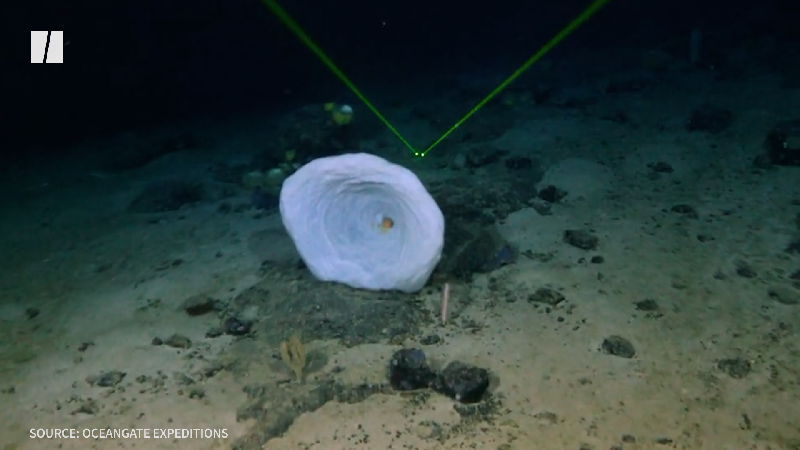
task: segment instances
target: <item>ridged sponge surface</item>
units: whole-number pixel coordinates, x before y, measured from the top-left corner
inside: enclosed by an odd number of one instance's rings
[[[415,292],[425,285],[441,256],[444,239],[444,218],[440,209],[414,173],[407,169],[370,154],[356,153],[316,159],[301,168],[283,182],[280,198],[280,210],[283,223],[304,262],[315,277],[321,280],[343,283],[355,288]]]

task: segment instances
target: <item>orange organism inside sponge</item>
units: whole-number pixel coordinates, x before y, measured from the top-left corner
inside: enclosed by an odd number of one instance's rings
[[[380,227],[381,231],[385,232],[389,230],[394,227],[394,222],[391,218],[387,217],[383,217],[382,222],[381,220]]]

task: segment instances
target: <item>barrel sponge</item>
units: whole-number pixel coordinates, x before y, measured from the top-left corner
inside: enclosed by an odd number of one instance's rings
[[[414,173],[407,169],[370,154],[356,153],[316,159],[302,167],[284,181],[280,195],[280,210],[283,223],[308,269],[319,280],[337,282],[361,289],[415,292],[423,287],[440,259],[444,240],[444,220],[441,210]]]

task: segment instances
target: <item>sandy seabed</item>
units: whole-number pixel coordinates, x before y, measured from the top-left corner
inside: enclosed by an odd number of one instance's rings
[[[800,304],[800,291],[790,277],[800,271],[800,255],[785,250],[800,234],[800,167],[757,169],[752,165],[768,130],[800,104],[798,91],[783,91],[759,80],[716,84],[705,99],[725,104],[737,116],[734,127],[715,135],[684,131],[685,115],[696,105],[694,95],[657,90],[602,101],[598,107],[623,108],[638,122],[635,127],[565,110],[532,110],[491,144],[544,163],[545,179],[570,193],[545,216],[530,207],[515,211],[496,225],[501,235],[518,250],[549,257],[520,257],[516,263],[465,282],[452,282],[451,321],[445,326],[437,323],[439,292],[429,288],[405,301],[423,305],[429,316],[416,336],[350,345],[328,339],[304,342],[308,349],[326,357],[306,375],[306,386],[324,379],[343,383],[384,383],[388,356],[401,347],[419,346],[422,336],[438,335],[439,343],[422,347],[435,366],[457,359],[492,371],[492,410],[466,419],[447,397],[378,392],[353,402],[331,400],[300,414],[264,449],[609,449],[800,449]],[[287,388],[297,383],[272,348],[259,341],[243,344],[236,336],[206,336],[220,322],[215,314],[189,316],[182,306],[188,297],[206,295],[225,303],[256,285],[279,286],[287,280],[261,268],[271,253],[292,250],[277,214],[243,208],[222,214],[220,203],[248,204],[249,194],[239,189],[168,213],[144,215],[129,211],[130,203],[148,183],[175,175],[212,184],[208,167],[245,161],[258,150],[248,142],[246,130],[222,130],[211,149],[173,152],[141,168],[112,174],[94,170],[90,149],[80,148],[61,159],[19,163],[2,181],[0,303],[0,449],[222,449],[244,441],[264,422],[242,414],[254,382]],[[29,429],[224,429],[227,437],[212,438],[30,439]],[[411,167],[424,182],[490,177],[489,170],[461,171],[441,167],[452,155],[441,154]],[[565,229],[589,229],[600,241],[596,251],[568,247],[561,237]],[[625,359],[598,350],[609,336],[622,336],[635,347],[635,357]],[[559,291],[565,300],[551,308],[526,300],[540,287]],[[648,164],[667,162],[674,171],[655,174]],[[253,360],[243,367],[230,362],[245,351]],[[381,154],[400,163],[407,162],[397,149]],[[167,340],[177,333],[175,345],[153,345],[155,339]],[[207,377],[197,375],[216,363],[222,368]]]

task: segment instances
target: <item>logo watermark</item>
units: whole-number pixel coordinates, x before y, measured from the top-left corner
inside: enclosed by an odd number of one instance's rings
[[[64,45],[64,40],[63,31],[31,31],[31,63],[63,63]]]

